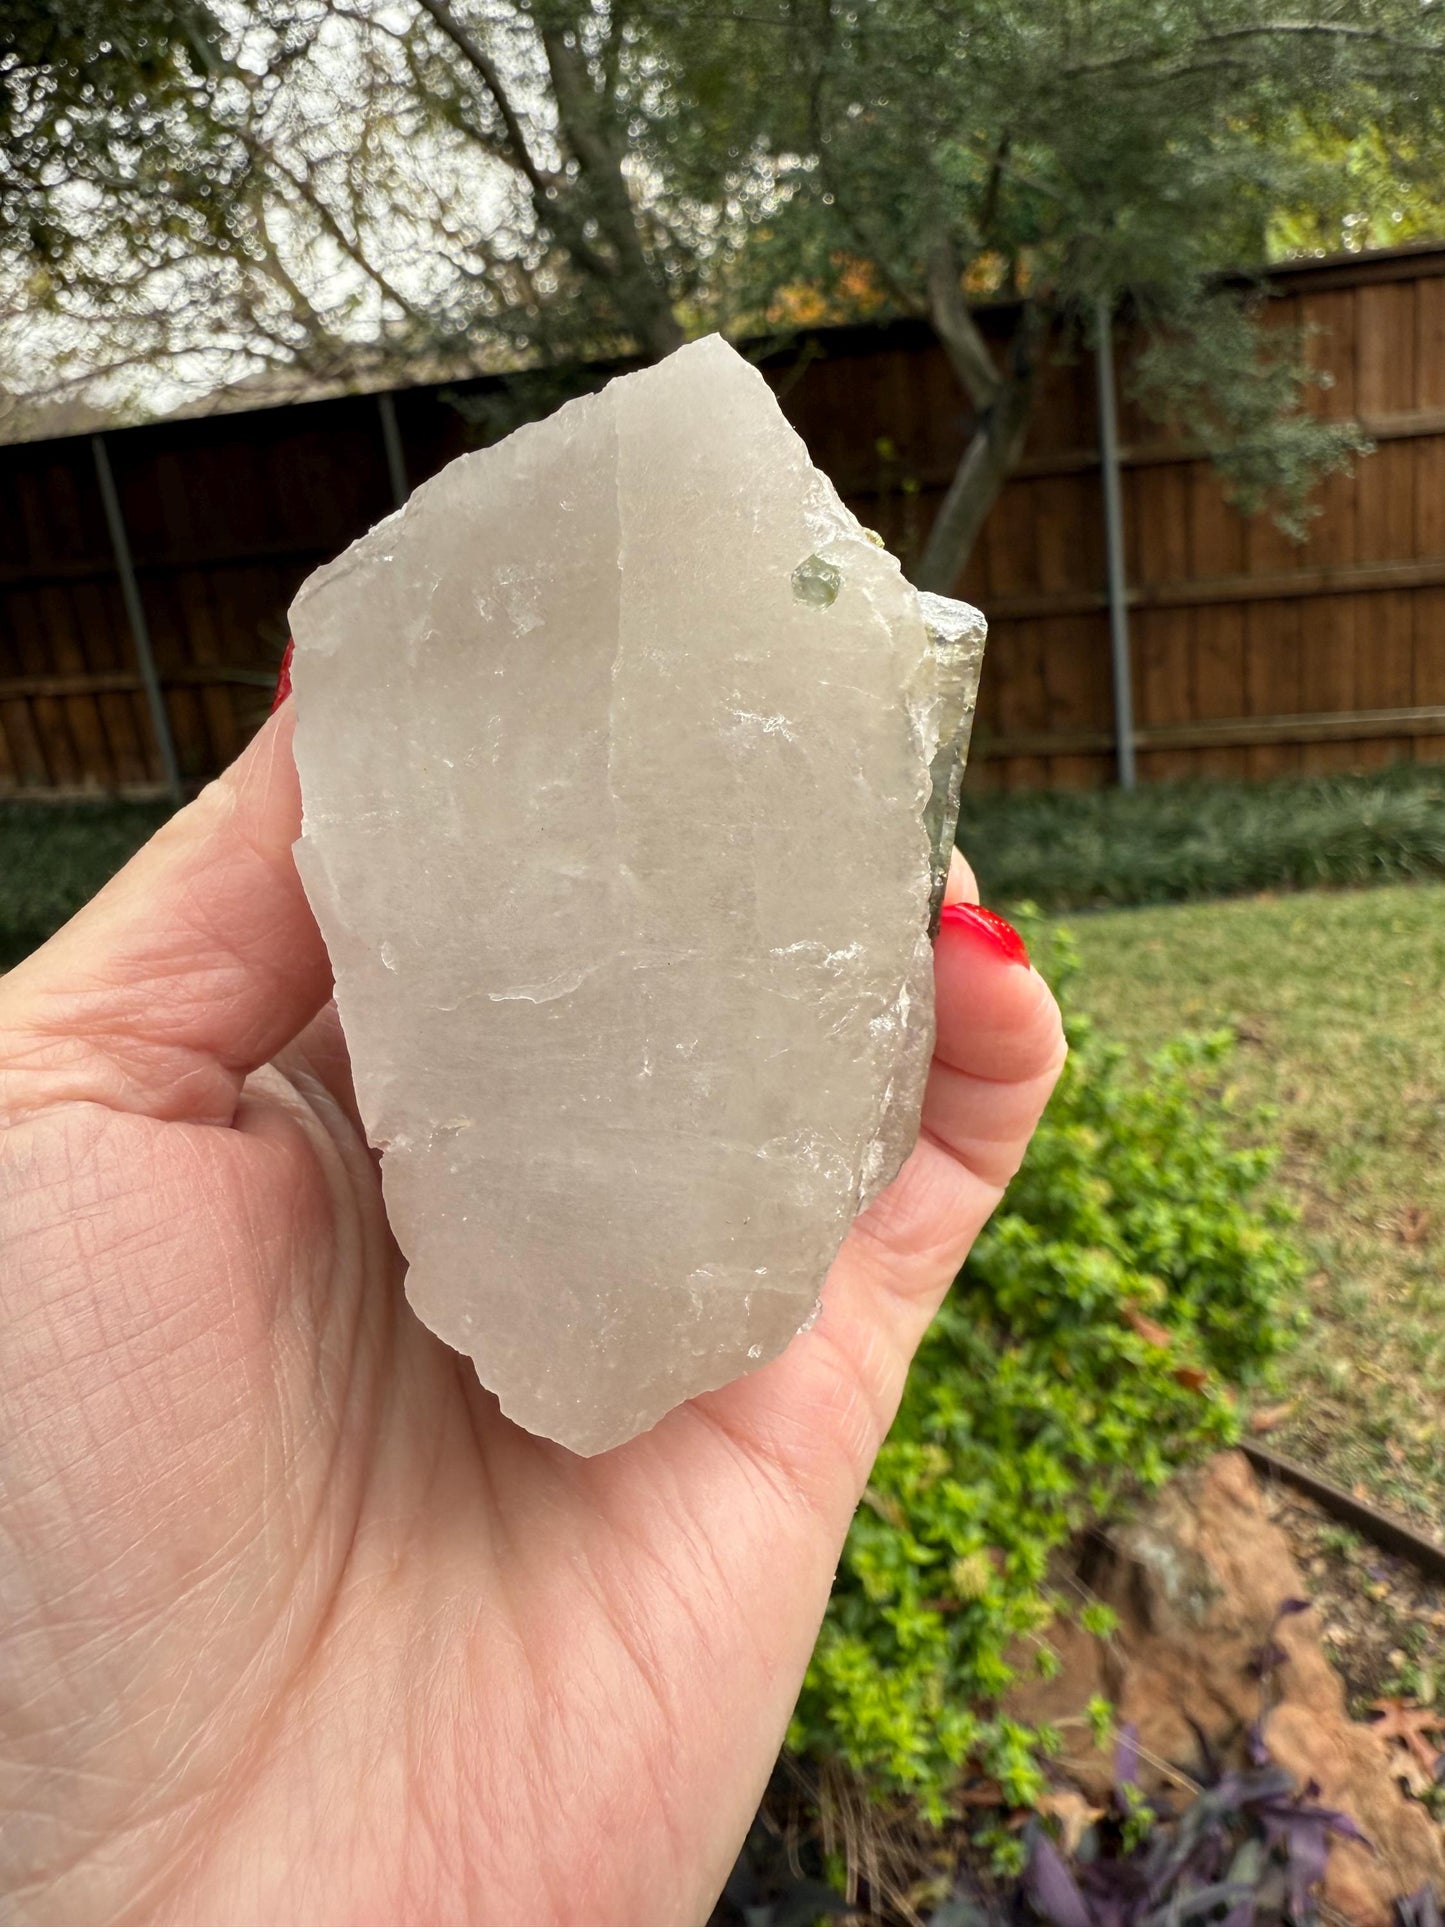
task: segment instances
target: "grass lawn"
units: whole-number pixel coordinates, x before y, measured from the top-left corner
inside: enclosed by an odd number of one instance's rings
[[[1445,1516],[1445,884],[1430,883],[1114,912],[1068,918],[1084,965],[1073,995],[1116,1040],[1145,1051],[1184,1029],[1231,1028],[1239,1042],[1233,1070],[1240,1097],[1276,1106],[1284,1153],[1280,1180],[1303,1214],[1302,1231],[1313,1262],[1311,1332],[1286,1366],[1283,1396],[1296,1402],[1289,1418],[1270,1433],[1270,1443],[1438,1531]]]

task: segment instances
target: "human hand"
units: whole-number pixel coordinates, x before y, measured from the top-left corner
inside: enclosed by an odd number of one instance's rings
[[[287,704],[230,772],[169,824],[72,924],[0,983],[0,1602],[0,1882],[18,1921],[67,1923],[504,1923],[680,1923],[704,1918],[740,1844],[784,1734],[853,1509],[898,1402],[911,1352],[1023,1152],[1064,1056],[1048,989],[979,923],[946,925],[937,946],[938,1040],[919,1143],[898,1178],[856,1223],[830,1273],[819,1321],[764,1370],[680,1408],[628,1446],[586,1461],[510,1425],[472,1371],[412,1316],[353,1100],[325,954],[290,858],[300,812]],[[961,868],[949,895],[974,896]]]

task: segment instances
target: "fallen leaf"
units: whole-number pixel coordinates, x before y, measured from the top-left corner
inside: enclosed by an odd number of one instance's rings
[[[1372,1702],[1373,1710],[1378,1716],[1372,1723],[1372,1729],[1388,1742],[1395,1741],[1403,1746],[1412,1760],[1432,1778],[1441,1757],[1441,1747],[1430,1743],[1427,1734],[1445,1735],[1445,1715],[1436,1709],[1414,1706],[1399,1698],[1385,1698]]]
[[[1419,1206],[1407,1206],[1397,1215],[1397,1235],[1400,1242],[1408,1246],[1418,1246],[1428,1241],[1435,1230],[1434,1216],[1429,1210]]]
[[[1061,1788],[1047,1793],[1037,1801],[1038,1811],[1059,1822],[1059,1842],[1066,1857],[1072,1858],[1077,1852],[1081,1842],[1090,1827],[1104,1817],[1105,1809],[1094,1806],[1079,1792],[1071,1788]]]
[[[1178,1367],[1173,1374],[1175,1381],[1188,1390],[1197,1392],[1203,1390],[1208,1383],[1209,1377],[1207,1370],[1193,1366]]]
[[[1166,1328],[1144,1315],[1135,1305],[1125,1305],[1123,1315],[1133,1331],[1147,1343],[1157,1348],[1166,1348],[1172,1343],[1172,1335]]]
[[[1251,1414],[1249,1422],[1249,1430],[1256,1435],[1265,1434],[1275,1429],[1287,1419],[1296,1408],[1297,1400],[1291,1400],[1258,1409]]]

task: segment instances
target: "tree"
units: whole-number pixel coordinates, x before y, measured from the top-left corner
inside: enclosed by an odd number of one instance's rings
[[[160,113],[161,81],[142,90],[130,110],[180,149],[165,171],[126,176],[126,227],[91,211],[45,272],[31,359],[52,365],[147,355],[208,382],[276,359],[318,373],[478,364],[659,356],[707,325],[750,339],[785,330],[807,304],[819,314],[904,313],[931,322],[972,412],[969,439],[916,571],[925,586],[950,587],[1023,444],[1048,356],[1075,353],[1102,311],[1126,311],[1140,338],[1139,386],[1153,413],[1186,422],[1250,508],[1267,501],[1296,521],[1314,478],[1349,454],[1352,436],[1309,415],[1301,346],[1265,326],[1259,283],[1222,279],[1225,270],[1265,265],[1272,235],[1317,236],[1323,217],[1364,233],[1389,216],[1397,182],[1438,180],[1445,141],[1445,14],[1419,0],[1318,0],[1278,18],[1266,0],[250,0],[201,33],[196,68],[176,57],[182,102]],[[996,359],[978,322],[983,302],[1006,303],[1010,338]],[[0,277],[23,287],[14,228],[0,234]],[[120,234],[142,268],[108,278]],[[93,25],[101,0],[65,0]]]
[[[124,8],[101,0],[9,0],[0,29],[0,276],[8,322],[65,308],[78,314],[108,306],[125,315],[145,308],[176,265],[224,246],[223,213],[239,151],[220,134],[214,94],[224,67],[221,25],[203,0],[130,0]],[[153,357],[153,344],[143,329],[132,329],[120,350],[128,363],[143,364]]]
[[[13,320],[26,322],[37,379],[146,361],[203,388],[277,361],[327,375],[365,363],[372,372],[490,356],[498,363],[668,352],[720,308],[721,268],[747,228],[746,209],[768,190],[764,76],[751,63],[776,51],[747,27],[668,21],[666,51],[648,31],[647,7],[494,0],[249,0],[205,48],[211,64],[184,104],[209,137],[202,167],[144,171],[145,145],[176,89],[168,71],[134,94],[127,140],[109,139],[100,161],[52,142],[46,193],[65,209],[71,240],[63,254],[14,228],[0,235],[0,276]],[[68,48],[44,44],[25,57],[32,92],[76,96]],[[84,11],[88,52],[101,41],[120,0],[64,0]],[[124,146],[125,220],[93,191]]]
[[[1266,328],[1259,278],[1227,281],[1226,271],[1265,266],[1271,229],[1298,211],[1340,206],[1339,141],[1366,139],[1385,164],[1350,181],[1362,223],[1389,207],[1402,173],[1439,181],[1445,118],[1445,22],[1412,0],[1338,0],[1281,14],[1264,0],[893,0],[880,7],[825,0],[806,78],[812,135],[786,212],[801,234],[777,234],[787,256],[805,255],[819,285],[860,256],[872,265],[894,308],[929,318],[972,409],[973,429],[915,573],[922,586],[950,587],[1025,440],[1044,359],[1091,337],[1098,312],[1126,310],[1141,340],[1138,385],[1153,414],[1188,424],[1249,510],[1271,501],[1284,521],[1298,523],[1311,482],[1347,457],[1356,437],[1308,415],[1302,345]],[[977,324],[981,301],[1012,303],[1011,334],[1000,366]]]

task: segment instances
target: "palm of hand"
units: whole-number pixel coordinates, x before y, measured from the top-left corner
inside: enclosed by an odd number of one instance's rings
[[[940,965],[940,1039],[924,1138],[904,1172],[849,1236],[813,1331],[763,1372],[682,1408],[630,1446],[588,1462],[520,1432],[405,1305],[374,1166],[352,1114],[343,1045],[325,995],[326,963],[288,862],[297,810],[284,712],[232,774],[152,845],[94,907],[0,987],[0,1240],[5,1419],[0,1470],[6,1613],[0,1636],[0,1804],[13,1815],[1,1878],[25,1919],[78,1921],[686,1921],[707,1912],[762,1788],[810,1650],[848,1517],[897,1400],[911,1349],[1022,1149],[1060,1061],[1057,1018],[1038,978],[959,946]],[[947,968],[972,992],[972,1065],[943,1061],[964,1026],[947,1009]]]

